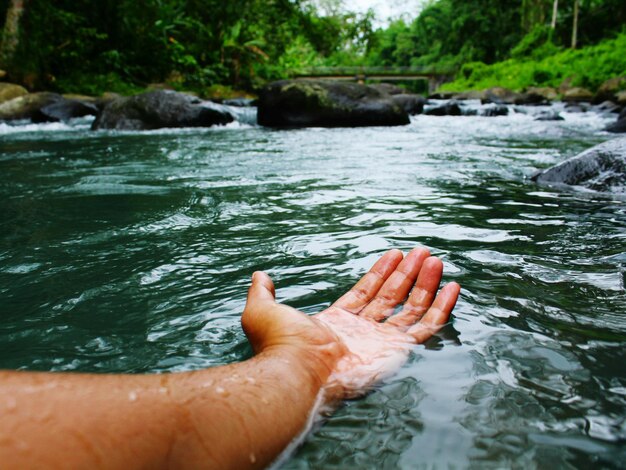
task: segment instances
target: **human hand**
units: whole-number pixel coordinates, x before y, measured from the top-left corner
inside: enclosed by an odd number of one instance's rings
[[[357,284],[327,309],[313,316],[308,316],[288,306],[276,303],[274,286],[267,273],[255,272],[241,323],[256,353],[277,350],[291,350],[306,362],[305,367],[312,367],[326,391],[327,399],[331,401],[358,396],[369,390],[371,386],[393,373],[405,362],[412,347],[427,340],[446,323],[459,295],[460,287],[457,283],[450,283],[437,292],[442,277],[443,263],[423,248],[415,248],[405,258],[400,250],[392,250],[383,255]],[[402,309],[394,315],[395,308],[406,299]]]

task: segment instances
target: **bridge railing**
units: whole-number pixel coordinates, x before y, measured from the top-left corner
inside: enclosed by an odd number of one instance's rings
[[[451,67],[442,68],[442,67],[423,66],[417,67],[398,67],[376,66],[345,66],[341,67],[303,67],[289,71],[290,76],[294,77],[311,76],[309,77],[340,76],[403,76],[401,75],[412,76],[420,75],[427,76],[451,76],[455,74],[457,70]]]

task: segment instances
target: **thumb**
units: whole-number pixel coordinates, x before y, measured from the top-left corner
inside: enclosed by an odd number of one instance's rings
[[[261,271],[255,271],[252,276],[252,283],[248,291],[248,295],[246,304],[246,308],[254,307],[252,306],[258,302],[275,302],[275,290],[274,285],[270,277],[265,273]]]
[[[257,270],[252,277],[252,283],[248,291],[248,296],[241,320],[243,329],[251,344],[256,354],[262,349],[267,330],[267,316],[260,313],[272,311],[266,307],[275,305],[275,291],[273,282],[267,274]]]

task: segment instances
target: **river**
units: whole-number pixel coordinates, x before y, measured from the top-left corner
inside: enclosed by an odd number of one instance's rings
[[[424,245],[445,261],[445,281],[458,281],[463,289],[452,323],[426,344],[415,349],[403,370],[364,398],[348,402],[311,435],[282,467],[286,469],[481,468],[622,468],[626,459],[626,253],[626,202],[596,193],[539,188],[527,179],[531,174],[612,137],[600,130],[615,118],[593,113],[563,113],[564,122],[540,122],[522,111],[503,117],[414,117],[408,126],[389,128],[271,130],[240,123],[209,129],[164,130],[142,133],[90,132],[88,122],[11,126],[0,124],[0,368],[51,371],[120,372],[140,373],[189,370],[237,361],[251,354],[239,324],[251,272],[262,268],[275,279],[279,300],[313,314],[336,300],[386,249]]]

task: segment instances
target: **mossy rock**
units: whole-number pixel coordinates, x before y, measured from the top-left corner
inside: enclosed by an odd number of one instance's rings
[[[163,90],[157,90],[129,97],[121,97],[108,102],[93,124],[91,129],[146,130],[165,128],[198,127],[208,127],[232,122],[234,118],[225,107],[182,93]]]
[[[621,76],[617,77],[614,77],[604,82],[598,89],[596,93],[593,98],[593,103],[598,104],[608,100],[616,102],[617,100],[617,95],[621,92],[623,93],[626,88],[626,76]]]
[[[579,87],[575,87],[565,90],[562,96],[562,101],[567,102],[591,102],[594,96],[592,92],[585,88]]]
[[[63,100],[62,96],[58,94],[46,92],[39,92],[22,95],[0,104],[0,120],[18,120],[29,119],[35,122],[41,122],[46,121],[41,113],[42,108],[57,102]]]
[[[5,102],[24,95],[28,94],[28,91],[22,86],[10,83],[0,83],[0,104]]]
[[[269,84],[261,91],[258,106],[258,124],[270,127],[350,127],[373,126],[391,126],[404,125],[410,122],[407,112],[387,94],[373,87],[354,83],[322,80],[284,80]]]

